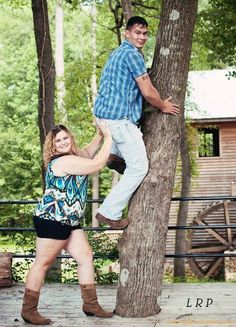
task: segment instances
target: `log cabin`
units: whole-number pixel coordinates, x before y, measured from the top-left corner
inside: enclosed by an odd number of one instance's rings
[[[230,70],[213,70],[211,71],[202,71],[190,72],[188,78],[190,93],[185,105],[195,104],[196,110],[186,110],[189,122],[191,126],[194,130],[192,155],[197,168],[191,179],[191,197],[218,196],[236,196],[236,78],[232,77]],[[201,225],[236,224],[236,201],[217,200],[213,201],[190,201],[188,213],[187,224]],[[186,233],[187,248],[187,252],[198,252],[207,253],[211,252],[222,253],[228,250],[233,251],[236,246],[236,229],[226,229],[209,228],[209,230],[196,230]],[[213,277],[220,273],[224,259],[223,258],[201,259],[190,259],[189,262],[195,274],[201,277]],[[172,202],[170,212],[170,225],[176,225],[177,221],[178,202]],[[169,231],[167,239],[167,253],[174,253],[175,231]],[[175,190],[173,196],[180,196],[179,190],[180,174],[177,169],[175,184]]]

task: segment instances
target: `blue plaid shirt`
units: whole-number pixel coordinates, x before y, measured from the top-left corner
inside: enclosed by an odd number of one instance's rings
[[[135,78],[144,74],[147,72],[143,57],[136,47],[126,40],[125,40],[110,56],[103,70],[100,81],[100,87],[96,99],[93,112],[96,117],[106,119],[117,120],[126,118],[136,124],[140,119],[142,111],[142,95],[138,86],[135,80]]]

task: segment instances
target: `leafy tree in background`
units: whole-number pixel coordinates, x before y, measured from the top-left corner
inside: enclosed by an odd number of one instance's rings
[[[0,104],[2,138],[1,143],[1,159],[0,166],[1,170],[0,185],[1,197],[12,198],[36,198],[40,192],[40,182],[39,177],[40,157],[39,142],[37,138],[37,81],[38,77],[31,8],[30,10],[28,1],[11,1],[12,8],[6,5],[7,1],[2,0],[0,15],[1,19],[0,26],[1,30],[0,91],[1,91]],[[90,36],[89,29],[91,22],[86,14],[78,10],[78,1],[73,1],[71,5],[66,5],[65,26],[65,56],[67,92],[67,109],[70,119],[70,126],[77,135],[82,146],[93,133],[90,123],[92,118],[91,113],[87,109],[89,100],[88,83],[83,83],[86,78],[88,82],[91,65],[91,59],[89,41]],[[234,41],[235,37],[234,20],[235,22],[235,0],[213,0],[206,3],[199,15],[194,38],[191,67],[196,70],[229,65],[233,63],[235,59]],[[98,41],[97,58],[98,78],[108,55],[116,46],[116,36],[109,28],[114,27],[114,20],[108,9],[108,1],[98,1],[98,22],[97,35]],[[155,39],[154,34],[158,12],[153,9],[151,11],[140,5],[135,5],[133,9],[135,14],[146,14],[150,23],[151,35],[145,51],[146,62],[151,62]],[[154,1],[148,1],[149,7],[158,7],[160,2]],[[77,7],[76,11],[71,11],[72,5]],[[61,120],[56,111],[56,121]],[[50,5],[50,16],[54,16]],[[49,24],[54,24],[51,18]],[[73,80],[79,83],[73,85]],[[76,77],[73,71],[75,67]],[[86,116],[90,117],[88,122]],[[83,1],[85,7],[86,1]]]
[[[209,0],[208,3],[203,6],[198,16],[198,20],[196,26],[196,30],[194,38],[194,50],[192,57],[194,63],[193,67],[195,70],[220,68],[235,67],[236,63],[236,30],[235,26],[236,16],[236,0]]]
[[[0,85],[1,95],[0,102],[1,120],[0,125],[3,131],[1,142],[1,160],[0,164],[1,170],[0,182],[1,198],[12,199],[38,198],[42,193],[40,168],[41,162],[40,144],[38,135],[37,116],[38,72],[31,8],[28,3],[14,1],[14,8],[6,5],[2,5],[0,28],[2,32],[0,38],[1,46],[0,77]],[[91,21],[86,12],[86,7],[81,10],[71,11],[71,7],[66,7],[65,24],[65,55],[67,92],[65,102],[69,117],[70,127],[79,141],[79,145],[83,146],[94,135],[95,130],[92,124],[92,117],[90,104],[91,100],[91,93],[89,89],[92,61],[90,43],[90,29]],[[101,69],[108,54],[115,47],[116,39],[115,34],[98,24],[97,32],[99,41],[97,66]],[[106,21],[108,25],[112,22],[112,14],[108,23],[107,6],[100,3],[99,10],[99,21]],[[102,179],[101,195],[105,194],[110,186],[106,179],[111,177],[110,171],[106,170],[102,173]],[[54,41],[54,31],[53,6],[49,7],[52,38]],[[60,114],[55,106],[56,122],[60,122]],[[110,33],[109,39],[106,36]]]
[[[10,8],[7,1],[2,1],[0,16],[0,45],[0,109],[1,118],[0,125],[2,133],[0,142],[1,152],[0,171],[1,169],[0,184],[1,198],[14,199],[36,198],[41,195],[42,190],[41,186],[40,169],[41,162],[40,145],[38,134],[37,117],[38,72],[33,27],[32,13],[28,1],[19,0],[10,2],[15,9]],[[86,11],[91,1],[65,1],[65,40],[66,94],[65,103],[69,118],[70,127],[76,135],[81,146],[91,138],[94,132],[92,125],[92,117],[90,109],[91,95],[89,88],[92,68],[92,60],[90,50],[90,29],[91,21]],[[195,32],[191,62],[191,69],[195,70],[226,67],[235,63],[235,49],[234,45],[235,35],[235,0],[213,0],[211,1],[200,1],[200,10]],[[98,14],[97,23],[97,69],[98,79],[105,62],[110,52],[116,47],[117,38],[114,32],[114,18],[108,7],[109,0],[97,1]],[[151,66],[155,42],[155,33],[159,17],[160,1],[151,0],[133,2],[133,13],[147,17],[150,27],[150,38],[144,53],[146,62]],[[102,173],[101,195],[106,195],[109,188],[110,171],[105,169]],[[50,20],[50,26],[54,26],[54,2],[48,0]],[[55,106],[55,121],[60,122],[60,116]],[[25,221],[19,213],[19,223],[25,224]],[[52,42],[54,39],[54,28],[51,28]],[[91,216],[89,211],[87,217]],[[201,3],[205,4],[201,8]]]
[[[1,38],[0,83],[0,111],[1,119],[0,123],[1,131],[1,138],[0,143],[1,151],[0,172],[1,170],[0,183],[0,188],[1,198],[13,199],[14,198],[35,198],[41,193],[40,180],[40,154],[38,134],[38,130],[36,125],[37,117],[37,68],[35,64],[35,50],[34,41],[32,33],[32,18],[27,10],[20,11],[8,8],[7,10],[2,9],[0,13]]]

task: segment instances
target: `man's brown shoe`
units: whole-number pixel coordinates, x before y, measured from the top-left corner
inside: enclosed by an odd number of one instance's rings
[[[110,155],[107,162],[107,167],[110,169],[116,170],[119,174],[123,174],[125,169],[126,169],[126,164],[124,160],[120,157],[114,154],[110,154]]]
[[[128,225],[130,221],[128,219],[112,220],[105,217],[99,213],[96,214],[96,218],[100,223],[104,223],[108,225],[113,229],[121,230],[126,228]]]

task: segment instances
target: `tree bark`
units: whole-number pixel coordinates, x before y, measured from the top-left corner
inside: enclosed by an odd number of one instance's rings
[[[64,77],[64,42],[63,15],[63,9],[61,5],[61,1],[57,1],[56,7],[55,20],[55,38],[56,36],[55,45],[56,43],[55,52],[56,74],[57,79],[56,83],[57,93],[57,105],[59,114],[60,122],[67,125],[68,123],[68,118],[65,106],[64,105],[65,88]]]
[[[31,0],[32,6],[34,29],[37,53],[38,60],[39,82],[38,109],[38,122],[40,137],[41,150],[43,150],[43,146],[47,133],[54,125],[54,102],[55,80],[55,68],[52,51],[50,32],[49,26],[47,2],[46,0]],[[46,280],[51,281],[60,281],[61,269],[60,259],[57,259],[47,273]],[[45,170],[42,164],[42,174],[43,188],[45,188],[44,179]]]
[[[121,2],[124,14],[125,21],[127,24],[127,22],[133,15],[132,7],[131,2],[130,0],[121,0]]]
[[[162,288],[166,237],[168,229],[169,211],[174,182],[175,171],[181,136],[181,115],[177,116],[162,114],[159,110],[148,107],[142,128],[149,160],[149,172],[141,185],[132,198],[129,209],[130,225],[124,232],[119,243],[120,263],[121,269],[117,296],[116,313],[121,316],[130,317],[144,317],[156,314],[160,311],[160,296]],[[180,0],[163,0],[159,27],[153,64],[150,74],[152,81],[159,91],[163,99],[172,95],[174,102],[179,104],[183,111],[193,32],[197,8],[197,0],[184,1]]]
[[[114,5],[112,0],[110,0],[108,1],[110,10],[114,16],[115,26],[113,29],[117,35],[118,40],[118,44],[120,45],[122,41],[121,34],[121,30],[123,23],[124,15],[123,10],[119,15],[119,13],[121,6],[120,2],[119,0],[115,0]]]
[[[91,50],[93,65],[91,79],[91,90],[92,98],[91,111],[94,105],[97,93],[97,84],[96,73],[97,57],[96,52],[97,54],[97,48],[96,27],[97,11],[96,2],[97,1],[93,0],[91,4],[91,10],[90,14],[92,19],[91,30]],[[98,172],[92,175],[92,199],[98,199],[99,197],[99,172]],[[99,204],[97,203],[92,203],[92,226],[94,227],[98,227],[99,223],[97,219],[96,218],[97,208],[98,210]]]
[[[55,79],[55,68],[52,51],[50,32],[49,27],[48,15],[47,0],[31,0],[32,6],[33,17],[34,25],[34,29],[36,44],[38,60],[39,80],[39,91],[38,114],[38,122],[40,133],[40,142],[42,148],[47,133],[54,125],[54,101]]]
[[[181,118],[182,132],[180,148],[181,168],[181,197],[187,197],[190,195],[191,179],[191,166],[189,152],[187,135],[185,121],[183,113]],[[175,243],[175,254],[186,253],[186,230],[176,230]],[[186,277],[185,270],[185,258],[174,258],[174,280],[177,279],[185,282]],[[179,208],[177,218],[177,226],[182,226],[186,225],[189,203],[188,201],[180,201]]]

